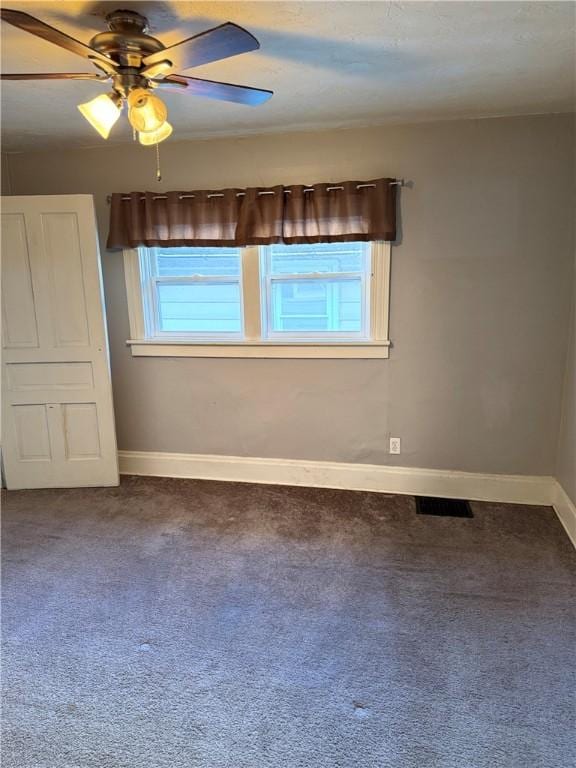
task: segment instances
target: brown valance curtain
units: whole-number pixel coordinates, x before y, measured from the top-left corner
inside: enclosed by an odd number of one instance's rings
[[[393,179],[385,178],[366,182],[351,181],[328,184],[281,186],[269,188],[230,189],[213,191],[173,192],[162,194],[147,192],[117,193],[112,195],[110,227],[107,248],[147,246],[177,247],[182,246],[241,246],[280,243],[297,243],[396,240],[396,186]]]

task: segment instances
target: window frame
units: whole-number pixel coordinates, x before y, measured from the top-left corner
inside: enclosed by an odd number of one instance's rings
[[[389,316],[391,244],[387,242],[368,242],[370,263],[369,279],[364,281],[364,299],[369,301],[369,330],[361,338],[357,332],[344,333],[336,339],[331,335],[307,332],[292,335],[288,341],[278,334],[263,336],[265,313],[261,284],[262,264],[266,246],[241,248],[241,306],[243,321],[243,333],[218,332],[210,335],[185,332],[157,332],[150,308],[155,300],[149,295],[151,276],[147,268],[150,258],[141,258],[141,251],[153,249],[125,249],[123,254],[130,330],[129,344],[133,356],[284,358],[388,358],[390,343],[388,336]],[[177,278],[170,277],[168,282],[177,282]],[[308,275],[302,274],[301,279],[311,279]]]

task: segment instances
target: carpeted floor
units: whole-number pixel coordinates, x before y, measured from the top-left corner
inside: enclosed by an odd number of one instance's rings
[[[413,498],[365,493],[147,478],[124,478],[119,489],[9,492],[4,500],[3,719],[3,768],[564,768],[576,764],[573,730],[576,701],[574,680],[576,555],[551,508],[473,503],[474,519],[417,517]]]

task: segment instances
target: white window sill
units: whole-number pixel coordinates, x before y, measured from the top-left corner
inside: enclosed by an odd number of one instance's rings
[[[308,343],[248,342],[208,342],[192,344],[186,341],[130,340],[126,342],[131,348],[132,356],[165,357],[241,358],[280,358],[295,359],[299,358],[338,359],[384,359],[389,357],[390,341],[366,342],[326,342]]]

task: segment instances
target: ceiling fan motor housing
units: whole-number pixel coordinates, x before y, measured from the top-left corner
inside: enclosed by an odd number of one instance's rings
[[[166,47],[157,39],[147,34],[148,22],[145,17],[135,12],[127,10],[117,10],[107,15],[106,19],[110,31],[97,34],[89,42],[90,47],[113,58],[120,66],[137,68],[141,66],[142,59],[151,54],[162,50]]]

